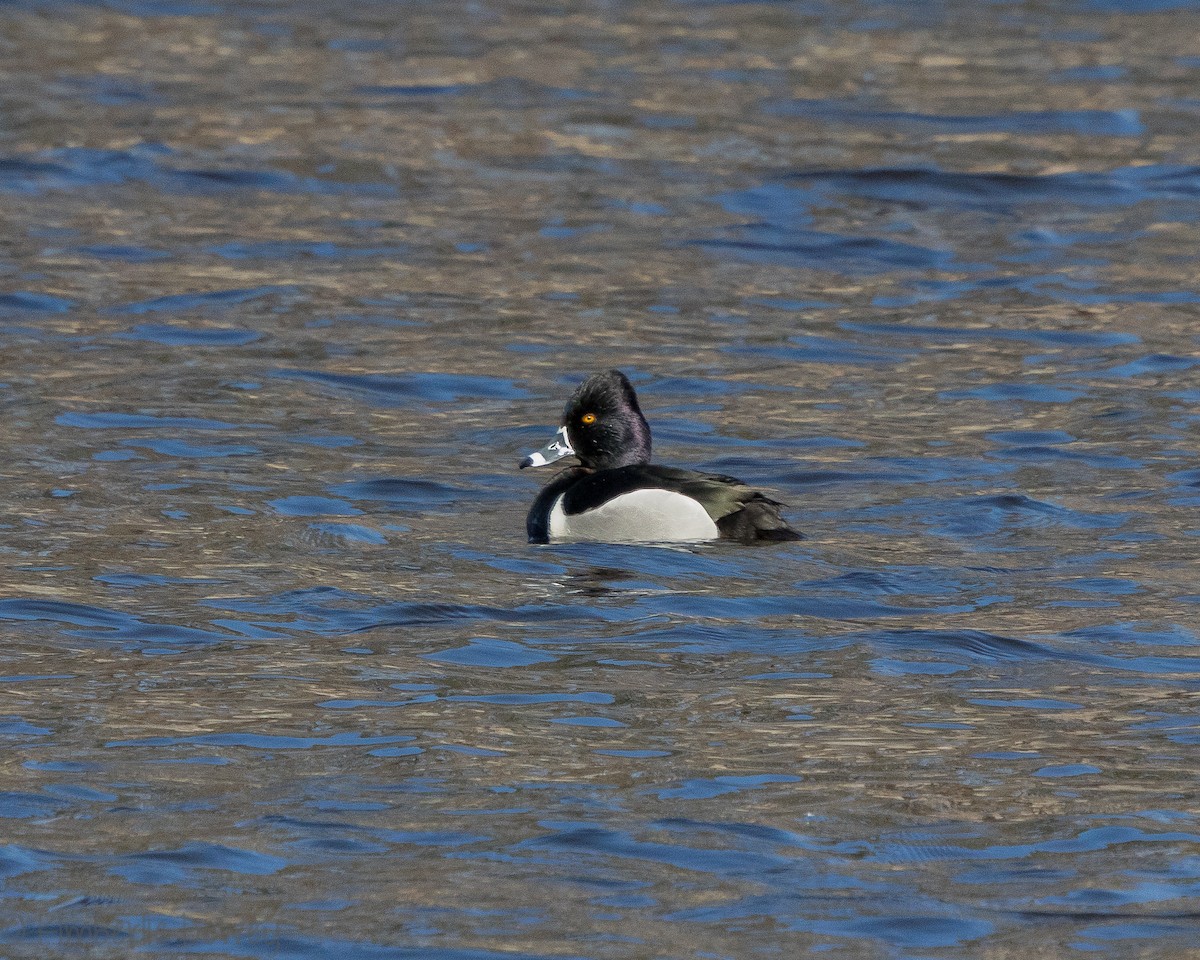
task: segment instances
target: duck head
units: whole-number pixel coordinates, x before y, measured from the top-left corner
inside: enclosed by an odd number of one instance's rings
[[[542,466],[571,455],[576,456],[584,468],[599,470],[649,462],[651,451],[650,429],[641,411],[634,389],[624,374],[615,369],[592,375],[580,385],[566,404],[559,430],[549,444],[521,461],[520,468]]]

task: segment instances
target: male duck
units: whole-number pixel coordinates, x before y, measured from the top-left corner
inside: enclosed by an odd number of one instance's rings
[[[612,370],[591,376],[579,386],[568,401],[555,440],[520,463],[520,468],[542,466],[574,454],[581,464],[562,471],[545,486],[533,504],[527,518],[528,538],[533,544],[565,539],[619,542],[700,541],[722,538],[745,542],[798,540],[803,537],[779,515],[782,504],[732,477],[650,464],[651,434],[630,381],[620,371]]]

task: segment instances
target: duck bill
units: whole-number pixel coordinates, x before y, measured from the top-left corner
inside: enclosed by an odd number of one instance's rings
[[[559,428],[553,440],[541,449],[525,457],[519,464],[519,468],[544,466],[574,454],[566,433],[566,426]]]

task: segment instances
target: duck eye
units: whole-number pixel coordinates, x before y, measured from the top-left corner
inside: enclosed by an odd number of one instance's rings
[[[596,415],[593,413],[586,413],[581,418],[581,422],[586,425],[591,425],[595,423],[597,419]]]

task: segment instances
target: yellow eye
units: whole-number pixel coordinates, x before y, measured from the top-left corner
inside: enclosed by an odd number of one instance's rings
[[[581,418],[581,422],[586,425],[591,425],[595,423],[597,419],[596,415],[593,413],[586,413]]]

